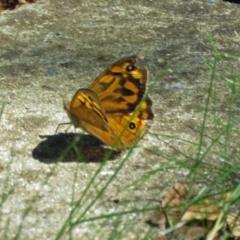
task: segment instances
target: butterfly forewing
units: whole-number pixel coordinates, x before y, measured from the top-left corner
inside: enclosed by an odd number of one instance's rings
[[[151,120],[155,117],[154,116],[152,109],[151,110],[152,104],[152,100],[150,98],[146,98],[145,100],[140,103],[140,106],[138,106],[134,113],[135,114],[141,119],[144,120]]]
[[[137,56],[131,56],[133,57],[124,58],[116,62],[106,69],[94,82],[94,83],[88,88],[96,92],[106,113],[129,113],[133,112],[136,107],[140,102],[144,95],[146,90],[146,83],[148,79],[148,74],[147,69],[141,68],[137,65]]]

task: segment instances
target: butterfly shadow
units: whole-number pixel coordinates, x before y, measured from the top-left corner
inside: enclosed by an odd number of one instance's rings
[[[32,154],[33,158],[41,162],[46,163],[69,162],[84,162],[88,163],[93,162],[101,162],[105,160],[115,160],[120,154],[120,152],[111,150],[111,149],[105,147],[105,146],[102,142],[95,138],[90,135],[71,133],[61,133],[54,135],[44,135],[39,137],[46,139],[39,143],[36,148],[33,149]]]

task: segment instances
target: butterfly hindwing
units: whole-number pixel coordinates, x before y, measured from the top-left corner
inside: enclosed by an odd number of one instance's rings
[[[119,136],[121,140],[125,144],[125,148],[132,146],[136,141],[136,140],[141,138],[143,135],[145,131],[145,124],[143,121],[136,117],[132,117],[131,115],[122,115],[124,116],[118,115],[119,116],[111,115],[107,115],[109,120],[110,126],[111,124],[113,131],[114,129],[115,134]]]
[[[117,136],[113,130],[110,126],[107,118],[101,105],[101,103],[96,93],[88,89],[81,89],[76,92],[70,104],[68,103],[64,103],[64,107],[67,112],[70,119],[73,124],[76,128],[80,127],[87,132],[96,137],[106,144],[108,145],[112,145],[116,142]],[[121,140],[116,143],[116,148],[123,148],[124,146]]]

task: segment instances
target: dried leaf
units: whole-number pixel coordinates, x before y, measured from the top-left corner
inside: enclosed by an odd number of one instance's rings
[[[221,201],[210,201],[206,199],[202,200],[198,200],[195,204],[188,203],[187,194],[188,196],[189,189],[188,185],[178,182],[176,182],[171,190],[166,195],[162,201],[160,209],[154,215],[150,221],[161,226],[161,235],[159,240],[173,239],[184,240],[202,239],[211,240],[220,240],[229,239],[234,240],[240,239],[240,214],[234,213],[228,213],[225,219],[223,216],[223,208],[225,204],[231,197],[232,193],[230,192],[223,195]],[[187,204],[191,204],[191,206],[186,209]]]
[[[186,221],[194,219],[202,220],[206,219],[207,220],[213,221],[217,219],[219,216],[221,212],[221,208],[216,204],[207,200],[203,201],[197,202],[197,204],[193,206],[191,206],[186,210],[181,219],[182,220]]]
[[[163,207],[167,206],[171,206],[178,205],[184,203],[185,199],[186,196],[189,190],[189,188],[187,184],[184,184],[180,182],[175,182],[175,183],[173,187],[167,194],[164,199],[163,198],[162,205]]]
[[[26,4],[30,3],[34,3],[36,1],[34,0],[0,0],[0,13],[2,13],[6,11],[12,10]]]
[[[170,191],[166,194],[164,198],[161,202],[161,208],[157,211],[154,214],[147,222],[151,224],[158,225],[165,225],[169,222],[174,223],[178,222],[181,216],[180,206],[179,205],[183,204],[185,202],[185,198],[189,190],[189,189],[188,185],[179,182],[175,182],[174,185]]]
[[[232,212],[228,214],[227,217],[226,221],[228,226],[230,230],[232,235],[235,237],[240,237],[240,217],[239,213],[237,213],[239,214],[235,213]]]

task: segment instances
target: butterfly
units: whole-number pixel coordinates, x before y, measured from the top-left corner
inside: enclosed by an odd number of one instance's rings
[[[82,88],[77,91],[70,102],[64,102],[64,107],[71,121],[75,128],[80,128],[99,139],[104,143],[118,150],[123,150],[132,146],[142,137],[148,128],[146,124],[145,120],[153,119],[152,104],[151,99],[146,96],[146,92],[148,79],[148,70],[137,65],[138,56],[129,56],[121,59],[111,65],[101,74],[94,81],[88,88]]]

